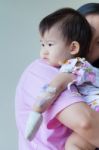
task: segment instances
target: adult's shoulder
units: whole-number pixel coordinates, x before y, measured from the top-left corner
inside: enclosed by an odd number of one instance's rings
[[[34,75],[35,73],[35,76],[42,77],[46,78],[44,79],[49,78],[53,78],[59,71],[59,69],[55,67],[51,66],[44,61],[45,60],[39,59],[34,60],[28,67],[27,67],[23,73],[23,76],[28,76],[26,75],[30,74]]]
[[[34,60],[31,64],[27,66],[25,70],[23,72],[20,78],[18,86],[19,84],[23,85],[26,80],[29,79],[29,82],[32,78],[34,80],[35,77],[42,80],[43,79],[47,81],[50,81],[51,79],[52,78],[58,73],[59,69],[51,66],[44,61],[40,59],[35,59],[37,60]]]
[[[30,65],[28,65],[28,67],[25,69],[25,71],[23,72],[23,75],[24,73],[28,73],[28,72],[38,72],[38,71],[43,73],[43,71],[44,71],[44,73],[46,73],[46,71],[48,71],[48,73],[52,73],[53,74],[53,73],[57,73],[59,71],[59,69],[55,67],[51,66],[45,62],[44,60],[41,59],[37,59],[32,62]],[[44,71],[45,70],[45,71]]]

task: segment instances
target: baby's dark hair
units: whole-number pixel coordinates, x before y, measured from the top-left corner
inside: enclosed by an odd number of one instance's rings
[[[78,12],[75,10],[71,8],[62,8],[50,14],[41,20],[40,24],[39,25],[39,29],[41,36],[44,36],[44,34],[46,31],[51,29],[54,25],[58,25],[58,27],[60,31],[61,32],[63,37],[66,42],[66,44],[70,44],[73,41],[77,41],[80,45],[80,50],[78,54],[77,53],[77,57],[86,57],[89,51],[90,41],[91,43],[92,34],[90,26],[86,19]]]

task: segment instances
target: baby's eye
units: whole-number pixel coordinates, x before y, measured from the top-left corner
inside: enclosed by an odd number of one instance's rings
[[[49,48],[50,47],[53,46],[53,43],[48,43]]]
[[[41,43],[41,46],[44,47],[45,46],[44,43]]]

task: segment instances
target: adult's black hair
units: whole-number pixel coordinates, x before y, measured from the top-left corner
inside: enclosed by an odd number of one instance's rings
[[[78,11],[85,16],[85,15],[92,14],[96,14],[94,13],[98,14],[99,12],[99,3],[89,3],[85,4],[80,7],[79,7],[77,11]]]
[[[70,44],[73,41],[77,41],[80,45],[80,50],[78,55],[76,56],[81,57],[86,57],[89,51],[89,48],[92,36],[91,29],[89,24],[85,18],[77,11],[71,8],[62,8],[50,14],[41,20],[40,24],[39,25],[40,34],[43,36],[46,31],[51,29],[53,26],[57,25],[58,27],[58,28],[62,34],[63,37],[66,42],[66,44]]]
[[[85,15],[95,14],[99,14],[99,3],[89,3],[85,4],[80,7],[79,7],[77,11],[79,11],[82,15],[87,16]],[[99,68],[99,59],[97,59],[93,64],[94,66]]]

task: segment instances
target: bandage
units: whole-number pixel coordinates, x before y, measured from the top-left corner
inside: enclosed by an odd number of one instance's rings
[[[31,112],[27,121],[26,125],[25,134],[25,138],[31,141],[33,139],[37,132],[42,122],[43,117],[41,116],[43,115],[37,112],[33,112],[35,111]]]

